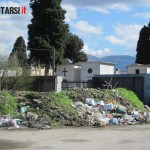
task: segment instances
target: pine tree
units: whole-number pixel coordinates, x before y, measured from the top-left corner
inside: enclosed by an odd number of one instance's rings
[[[150,24],[149,22],[148,26],[144,26],[141,30],[139,35],[139,39],[137,43],[137,47],[136,52],[137,50],[136,61],[134,62],[141,64],[150,64]]]
[[[64,52],[64,48],[67,35],[68,31],[68,27],[69,26],[64,23],[65,15],[65,10],[62,9],[61,4],[61,0],[30,0],[30,7],[32,10],[32,14],[33,18],[31,20],[31,24],[28,25],[28,30],[29,28],[28,34],[29,36],[28,41],[29,39],[28,45],[30,52],[30,60],[34,59],[36,61],[41,63],[39,64],[44,64],[46,69],[45,70],[45,75],[48,75],[50,64],[52,67],[54,62],[57,64],[61,62]]]
[[[82,40],[83,39],[81,39],[76,35],[74,35],[70,33],[68,35],[68,40],[67,40],[65,49],[64,54],[64,58],[69,58],[73,63],[74,61],[74,63],[87,61],[87,57],[85,53],[82,51],[84,44]]]
[[[17,58],[19,64],[17,64],[21,67],[26,68],[28,67],[28,63],[26,51],[26,47],[25,42],[22,36],[19,36],[16,40],[14,44],[13,51],[12,49],[12,53],[10,53],[9,60],[10,62],[15,59],[13,58],[16,57],[16,60]]]

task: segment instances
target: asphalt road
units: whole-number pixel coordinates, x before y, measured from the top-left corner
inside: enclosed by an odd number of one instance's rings
[[[0,150],[55,150],[149,150],[150,148],[150,125],[136,125],[132,126],[114,126],[102,128],[70,128],[62,129],[42,130],[0,130]]]

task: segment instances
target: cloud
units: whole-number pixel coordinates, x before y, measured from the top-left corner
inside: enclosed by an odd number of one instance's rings
[[[13,6],[16,7],[26,6],[27,8],[27,14],[22,15],[16,14],[16,15],[14,14],[10,15],[12,14],[7,15],[3,14],[0,15],[0,53],[3,55],[8,54],[12,51],[13,45],[17,38],[17,37],[22,36],[24,37],[25,41],[27,41],[27,25],[28,25],[30,21],[31,15],[29,7],[28,2],[23,2],[19,3],[13,2],[9,1],[11,2],[0,2],[0,6],[13,7]]]
[[[150,12],[145,12],[141,13],[137,13],[133,16],[137,17],[140,17],[146,19],[150,19]]]
[[[105,39],[115,45],[122,45],[128,47],[135,47],[139,37],[139,33],[142,27],[141,25],[135,24],[126,25],[122,24],[119,24],[114,26],[115,30],[115,35],[110,35],[105,37]]]
[[[113,44],[116,45],[124,45],[124,40],[117,38],[114,36],[107,36],[104,38]]]
[[[129,11],[130,10],[128,6],[127,5],[117,4],[108,4],[110,5],[106,5],[98,7],[97,5],[95,6],[90,6],[86,7],[87,9],[99,12],[104,13],[110,13],[110,10],[123,11]]]
[[[100,0],[102,1],[98,0],[100,1],[96,0],[87,0],[89,1],[85,0],[63,0],[63,3],[68,4],[69,4],[79,7],[89,7],[89,6],[93,7],[91,6],[95,7],[95,6],[99,7],[118,8],[118,6],[122,6],[121,7],[120,9],[124,9],[127,8],[125,7],[129,5],[132,6],[130,5],[135,6],[150,6],[150,1],[148,0],[143,0],[145,1],[139,0],[124,0],[126,1],[120,0],[110,0],[104,1]]]
[[[0,42],[0,55],[7,56],[8,56],[9,52],[8,54],[8,51],[5,51],[7,47],[6,44]]]
[[[95,26],[91,25],[86,21],[77,21],[79,22],[75,22],[70,25],[77,30],[78,34],[101,34],[102,32],[102,27],[100,26]]]
[[[108,13],[112,10],[121,11],[128,11],[132,8],[131,7],[137,6],[142,7],[144,6],[145,7],[149,7],[150,5],[150,0],[143,0],[145,1],[139,0],[63,0],[64,5],[65,4],[68,4],[73,6],[77,8],[86,8],[94,11],[98,11],[104,13]]]
[[[84,43],[83,51],[87,54],[88,54],[101,58],[99,57],[107,56],[111,54],[111,50],[107,48],[106,48],[102,50],[91,50],[86,43],[85,45]]]
[[[76,9],[74,6],[70,5],[65,4],[67,5],[62,5],[63,9],[67,10],[66,11],[65,17],[65,21],[68,23],[71,22],[77,18],[77,14]]]

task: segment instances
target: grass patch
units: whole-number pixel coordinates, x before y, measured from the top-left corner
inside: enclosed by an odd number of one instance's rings
[[[125,99],[129,101],[133,106],[133,107],[141,110],[144,109],[144,105],[139,99],[134,92],[131,91],[123,88],[118,88],[115,90],[117,90],[119,95],[120,95]]]

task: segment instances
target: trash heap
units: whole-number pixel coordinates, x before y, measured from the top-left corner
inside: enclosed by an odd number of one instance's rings
[[[71,102],[65,94],[58,93],[30,92],[14,92],[13,95],[17,101],[18,105],[15,114],[15,116],[8,114],[10,115],[0,115],[0,127],[2,127],[10,129],[19,129],[28,128],[47,129],[52,129],[52,127],[60,128],[60,127],[73,125],[77,117],[77,113],[75,109],[71,107]]]
[[[22,120],[18,119],[14,119],[10,116],[9,115],[5,116],[5,118],[1,117],[0,118],[0,127],[7,127],[9,129],[16,128],[20,128],[21,126],[21,124]]]
[[[133,101],[140,107],[135,107],[131,102],[124,97],[114,91],[110,90],[104,91],[105,90],[89,89],[78,89],[76,90],[69,90],[57,93],[53,92],[48,93],[40,92],[7,92],[0,94],[0,127],[11,129],[33,128],[42,129],[47,129],[58,128],[66,126],[76,126],[74,127],[83,126],[88,126],[103,127],[109,125],[130,125],[139,124],[150,123],[150,109],[147,105],[143,110],[144,105],[138,100]],[[132,95],[130,92],[128,95]],[[133,95],[131,99],[134,99]]]
[[[150,123],[150,113],[145,111],[146,112],[141,112],[140,110],[136,110],[127,102],[120,98],[116,100],[108,100],[104,101],[102,100],[95,102],[94,99],[90,98],[86,98],[84,103],[80,102],[82,101],[74,102],[72,105],[77,111],[81,120],[83,125],[92,126],[103,127],[107,125],[132,125],[139,124]],[[149,108],[150,107],[146,106],[147,110],[149,110]]]

